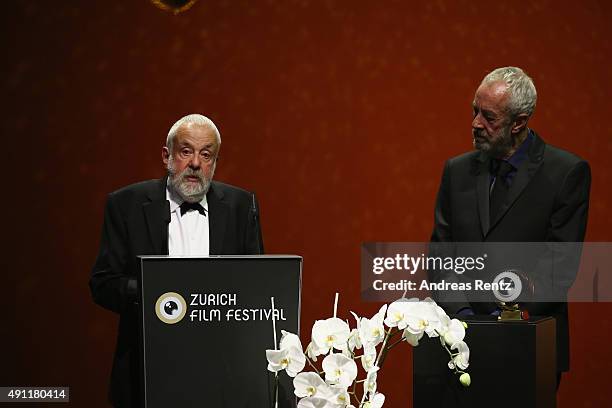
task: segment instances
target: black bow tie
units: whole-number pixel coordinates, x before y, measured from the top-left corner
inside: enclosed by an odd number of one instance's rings
[[[206,216],[205,210],[204,210],[203,206],[199,203],[195,203],[183,202],[180,206],[181,216],[185,214],[187,211],[194,210],[205,216]]]

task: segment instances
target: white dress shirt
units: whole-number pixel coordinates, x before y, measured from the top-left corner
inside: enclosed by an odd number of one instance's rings
[[[187,211],[182,217],[180,207],[182,202],[180,198],[176,197],[167,186],[166,193],[166,198],[170,204],[170,222],[168,230],[168,247],[170,256],[209,256],[209,232],[208,209],[206,195],[200,203],[204,209],[206,215],[202,215],[197,211],[193,210]]]

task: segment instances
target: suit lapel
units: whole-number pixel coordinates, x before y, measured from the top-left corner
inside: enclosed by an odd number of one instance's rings
[[[223,192],[216,188],[215,187],[215,182],[212,182],[207,196],[209,219],[209,252],[216,255],[223,254],[223,244],[228,221],[229,209],[228,205],[224,200]]]
[[[489,230],[489,186],[490,182],[489,167],[489,161],[484,153],[479,153],[473,163],[474,167],[473,170],[476,176],[476,190],[479,216],[482,234],[484,238]]]
[[[491,223],[490,228],[494,228],[500,221],[509,209],[518,198],[535,174],[542,163],[543,153],[545,145],[541,138],[534,132],[534,138],[528,152],[528,158],[520,166],[515,177],[512,181],[508,195],[495,220]]]
[[[166,185],[166,179],[164,178],[159,180],[155,187],[147,194],[149,201],[142,203],[148,230],[148,234],[153,248],[156,254],[168,255],[168,225],[170,221],[170,207],[165,195]]]

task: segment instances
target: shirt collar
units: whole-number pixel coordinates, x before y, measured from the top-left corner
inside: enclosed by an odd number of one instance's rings
[[[507,159],[507,162],[512,165],[516,169],[518,169],[521,163],[527,158],[529,149],[534,138],[533,131],[529,129],[528,135],[511,157]]]
[[[183,201],[177,195],[172,192],[169,186],[169,181],[167,181],[166,188],[166,200],[168,200],[170,205],[170,213],[175,212],[179,208]],[[208,208],[206,194],[200,202],[206,213],[208,213]]]

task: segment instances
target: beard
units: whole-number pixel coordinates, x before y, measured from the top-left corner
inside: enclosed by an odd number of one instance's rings
[[[212,165],[209,177],[208,178],[201,168],[197,170],[187,167],[181,172],[177,174],[174,165],[173,158],[170,156],[168,160],[167,168],[169,176],[169,185],[172,191],[176,193],[182,200],[191,203],[201,202],[208,191],[215,169],[215,164]],[[189,181],[187,177],[197,177],[198,181]]]
[[[485,153],[489,156],[495,158],[504,158],[511,150],[514,143],[511,132],[511,124],[500,129],[498,133],[491,135],[484,129],[472,129],[473,137],[473,144],[474,148]]]

